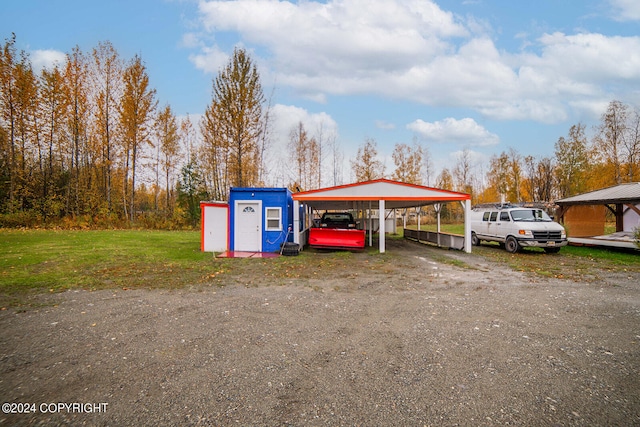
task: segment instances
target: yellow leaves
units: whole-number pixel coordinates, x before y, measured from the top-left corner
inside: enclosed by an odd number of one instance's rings
[[[211,279],[215,278],[220,275],[224,274],[226,272],[224,269],[220,269],[220,270],[210,273],[203,278],[207,279]]]

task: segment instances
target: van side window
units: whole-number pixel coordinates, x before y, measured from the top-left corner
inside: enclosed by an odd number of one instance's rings
[[[490,219],[490,221],[495,222],[497,218],[498,214],[498,212],[491,212]]]
[[[507,212],[501,212],[500,215],[500,220],[503,221],[510,221],[509,213]]]
[[[488,221],[489,219],[490,212],[486,211],[488,212],[484,212],[483,217],[483,221]]]

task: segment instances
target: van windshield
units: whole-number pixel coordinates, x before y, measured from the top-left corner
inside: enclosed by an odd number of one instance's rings
[[[546,221],[551,222],[552,220],[545,211],[538,209],[524,209],[520,210],[515,210],[511,211],[511,216],[514,221]]]

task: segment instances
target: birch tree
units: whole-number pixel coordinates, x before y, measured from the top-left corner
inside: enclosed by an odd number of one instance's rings
[[[474,176],[473,178],[472,167],[471,154],[468,148],[466,148],[457,155],[457,159],[453,171],[453,175],[457,183],[457,190],[467,193],[472,193]]]
[[[358,149],[356,159],[351,161],[352,170],[355,176],[356,182],[362,182],[382,178],[384,177],[384,165],[377,157],[377,144],[374,139],[368,138]]]
[[[158,203],[158,190],[160,186],[159,176],[161,171],[164,173],[165,187],[166,193],[165,206],[167,214],[170,214],[173,183],[173,178],[172,174],[177,164],[179,152],[179,136],[177,120],[168,104],[159,113],[155,123],[157,143],[156,148],[157,157],[155,166],[156,170],[156,188],[155,198],[156,210]]]
[[[57,64],[52,70],[43,69],[41,73],[40,84],[40,109],[43,120],[43,136],[47,151],[46,156],[43,180],[43,198],[45,199],[43,203],[47,206],[46,211],[51,214],[59,214],[59,210],[56,205],[55,201],[57,190],[55,182],[61,171],[56,156],[57,149],[63,137],[62,131],[63,117],[63,113],[66,109],[66,100],[63,90],[63,77]]]
[[[204,180],[212,197],[216,200],[226,200],[228,196],[228,152],[228,141],[222,135],[220,131],[220,121],[217,116],[217,110],[214,104],[210,104],[206,109],[200,121],[200,131],[203,140],[202,151],[203,168],[205,177]],[[190,150],[187,148],[187,158],[190,158]]]
[[[502,199],[501,202],[506,200],[509,195],[510,183],[509,158],[505,152],[502,152],[499,156],[497,155],[492,156],[490,160],[490,169],[487,175],[487,177],[489,184],[500,197]]]
[[[93,76],[94,80],[96,109],[95,113],[96,137],[99,141],[101,156],[100,166],[105,196],[108,209],[112,210],[112,182],[113,168],[116,155],[115,131],[118,117],[118,102],[122,93],[123,63],[113,45],[108,41],[99,43],[97,47],[93,49]]]
[[[607,109],[601,117],[601,122],[598,128],[598,132],[595,137],[594,142],[604,162],[612,167],[613,171],[613,180],[616,185],[622,183],[622,153],[624,145],[624,139],[628,114],[628,107],[620,101],[615,100],[610,102]]]
[[[422,184],[422,176],[423,154],[421,147],[415,144],[412,146],[402,143],[396,143],[392,156],[395,165],[395,169],[392,175],[393,180],[415,184]]]
[[[309,135],[302,122],[300,122],[291,129],[288,146],[290,154],[290,160],[294,168],[294,179],[298,185],[304,190],[319,188],[317,184],[318,170],[320,166],[320,158],[319,145],[315,137]]]
[[[76,215],[80,214],[81,204],[81,189],[83,152],[86,148],[89,114],[88,101],[88,73],[86,57],[77,45],[67,57],[64,73],[64,84],[66,99],[66,107],[65,122],[68,134],[65,149],[71,174],[66,186],[66,210]]]
[[[150,137],[152,126],[151,119],[157,103],[155,99],[156,90],[150,87],[145,65],[137,54],[124,71],[124,90],[119,113],[119,121],[122,131],[123,157],[123,201],[125,208],[125,217],[128,216],[132,222],[135,217],[135,201],[136,177],[139,155],[144,147],[151,144]],[[128,188],[129,178],[131,178],[131,186],[130,195]],[[129,209],[127,213],[127,204]]]
[[[555,179],[557,184],[558,196],[564,198],[583,192],[587,189],[586,182],[587,172],[589,165],[589,156],[584,124],[579,123],[570,127],[568,138],[560,137],[555,145]]]
[[[624,140],[624,144],[626,160],[626,173],[628,182],[633,182],[639,180],[640,170],[640,111],[636,109],[633,112],[629,114],[628,121],[626,128],[627,131]]]
[[[2,169],[2,175],[8,175],[8,179],[3,179],[2,184],[8,182],[8,187],[3,192],[7,194],[9,211],[13,211],[15,207],[15,195],[17,178],[16,173],[16,105],[15,96],[16,89],[15,68],[17,61],[15,44],[16,38],[14,33],[10,39],[6,39],[0,57],[0,117],[2,128],[6,131],[2,148],[3,162],[6,167]]]

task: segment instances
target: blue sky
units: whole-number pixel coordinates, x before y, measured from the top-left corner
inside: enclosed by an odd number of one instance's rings
[[[567,134],[572,124],[585,123],[589,133],[610,101],[616,99],[640,108],[640,3],[635,0],[538,0],[534,1],[488,0],[337,0],[289,2],[270,0],[201,1],[169,0],[89,1],[85,0],[26,0],[4,2],[0,19],[3,39],[16,32],[18,48],[29,52],[36,68],[49,63],[77,45],[87,53],[101,41],[110,40],[125,60],[139,53],[145,62],[160,105],[170,104],[176,114],[198,117],[210,101],[212,79],[238,44],[248,49],[259,67],[265,94],[274,96],[273,147],[285,146],[289,129],[300,120],[312,134],[322,127],[325,136],[334,135],[348,162],[366,138],[376,139],[380,156],[390,173],[394,166],[391,157],[394,145],[419,140],[429,148],[437,174],[442,167],[452,167],[462,149],[468,149],[480,170],[492,155],[514,148],[522,155],[552,156],[556,139]],[[349,181],[348,169],[343,180]]]

